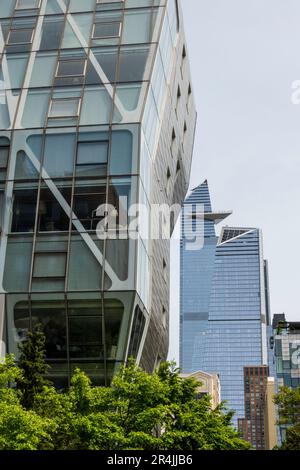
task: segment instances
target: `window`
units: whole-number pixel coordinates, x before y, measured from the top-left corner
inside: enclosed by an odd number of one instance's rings
[[[63,302],[39,302],[33,301],[31,307],[32,326],[35,327],[40,324],[41,326],[46,338],[45,346],[46,352],[46,360],[57,359],[63,359],[67,357],[66,334],[66,319],[65,306]]]
[[[12,226],[11,230],[13,233],[20,232],[33,232],[35,225],[36,206],[37,200],[37,190],[33,188],[28,190],[19,190],[15,191],[14,196],[13,209]]]
[[[124,2],[124,0],[97,0],[97,2],[95,3],[100,4],[108,4],[112,3],[111,4],[115,3],[119,4],[120,2],[120,4]]]
[[[68,118],[77,117],[79,114],[80,102],[80,98],[60,98],[58,99],[54,99],[51,101],[49,113],[49,118]]]
[[[124,306],[120,300],[116,299],[104,299],[105,323],[105,329],[106,337],[105,335],[106,345],[106,352],[107,358],[112,360],[117,358],[117,351],[119,342],[119,338],[121,326],[124,310]]]
[[[164,306],[162,309],[162,323],[164,327],[165,329],[167,325],[167,312]]]
[[[175,156],[177,144],[176,139],[176,135],[174,127],[172,133],[171,150],[172,156]]]
[[[178,84],[177,94],[176,107],[175,109],[177,117],[178,117],[178,112],[181,96],[181,90],[179,85]]]
[[[44,17],[42,32],[42,36],[40,46],[40,51],[45,50],[54,50],[60,48],[62,35],[64,28],[64,19],[63,15],[52,15]]]
[[[40,8],[41,0],[18,0],[17,2],[16,9],[20,10],[31,9],[36,9]]]
[[[31,28],[24,29],[26,28],[22,29],[12,29],[9,33],[7,41],[8,46],[9,45],[14,45],[31,44],[33,38],[34,30],[35,29]]]
[[[164,258],[163,261],[163,276],[165,281],[167,282],[168,278],[168,275],[167,264]]]
[[[146,67],[147,60],[149,56],[150,47],[142,47],[133,46],[129,47],[125,47],[121,48],[120,55],[118,70],[119,75],[118,77],[118,81],[123,82],[135,82],[143,80]]]
[[[67,256],[65,252],[39,252],[35,254],[34,262],[33,275],[34,278],[64,278],[66,273],[66,264]]]
[[[181,90],[179,85],[178,84],[177,97],[178,101],[179,100],[181,96]]]
[[[9,146],[1,146],[0,144],[0,170],[2,169],[6,169],[7,167],[8,160],[9,154]]]
[[[167,195],[169,195],[171,190],[171,181],[172,183],[171,177],[171,173],[169,167],[167,170],[167,180],[166,189]]]
[[[82,317],[69,317],[69,339],[70,357],[71,359],[78,358],[84,359],[85,358],[93,358],[95,359],[104,358],[103,338],[102,331],[102,321],[101,317],[89,317],[86,316]]]
[[[39,232],[68,231],[69,227],[69,218],[60,204],[52,193],[48,188],[42,188],[40,193],[40,197],[38,215],[38,228]],[[71,187],[67,188],[60,188],[60,192],[66,201],[68,205],[70,205],[71,195]]]
[[[136,306],[134,316],[131,333],[128,357],[132,357],[137,358],[138,353],[146,322],[146,319],[142,311],[139,306]]]
[[[97,0],[97,4],[105,5],[108,9],[109,7],[116,8],[122,8],[123,4],[124,4],[124,0]]]
[[[109,144],[108,141],[93,141],[89,142],[78,142],[77,153],[76,172],[77,176],[95,176],[97,173],[97,176],[105,176],[107,172],[108,152],[108,148]]]
[[[95,23],[94,25],[92,38],[95,39],[115,38],[120,37],[121,31],[121,22],[117,21],[115,22],[106,22],[108,23],[103,22]]]
[[[97,225],[103,217],[97,216],[97,210],[99,206],[106,203],[106,186],[104,182],[94,187],[86,187],[78,185],[76,189],[75,187],[74,204],[73,211],[76,217],[81,223],[86,230],[96,230]]]
[[[77,161],[77,165],[88,165],[103,164],[107,164],[108,154],[108,141],[92,141],[90,142],[79,142],[78,144]]]
[[[86,59],[74,59],[70,60],[66,59],[61,59],[58,63],[56,74],[57,79],[58,78],[81,77],[85,76],[86,66],[87,62]]]

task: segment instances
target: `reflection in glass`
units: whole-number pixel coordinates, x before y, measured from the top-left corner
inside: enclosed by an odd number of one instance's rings
[[[38,229],[40,232],[61,231],[67,231],[69,227],[69,218],[65,211],[59,202],[48,188],[42,188],[40,193],[40,197],[38,215]],[[67,203],[70,207],[71,193],[71,188],[60,188],[60,191]]]
[[[106,183],[98,186],[77,186],[75,189],[73,211],[78,220],[81,222],[85,229],[90,230],[96,230],[97,225],[103,217],[97,216],[97,210],[99,206],[106,203]]]
[[[78,98],[73,98],[63,99],[59,98],[61,99],[53,99],[50,106],[49,115],[50,118],[55,118],[74,117],[78,116],[79,111],[80,99]]]
[[[104,353],[102,333],[102,321],[101,317],[86,317],[88,316],[80,317],[69,317],[69,338],[70,358],[92,358],[96,359],[100,358],[104,358]]]
[[[33,28],[28,28],[30,29],[12,29],[9,34],[8,39],[7,41],[8,45],[17,45],[28,44],[32,42],[33,32],[34,32]]]
[[[129,348],[128,357],[132,357],[137,358],[137,357],[139,350],[140,344],[144,330],[145,325],[146,321],[145,317],[139,306],[136,306],[132,328]]]
[[[121,22],[100,22],[94,24],[93,35],[93,39],[97,39],[110,38],[119,37],[121,32]]]
[[[13,212],[11,232],[34,232],[36,210],[37,198],[37,189],[31,188],[32,189],[17,190],[14,192],[13,207]]]
[[[33,328],[34,328],[40,325],[45,335],[46,339],[45,349],[46,347],[46,359],[66,358],[67,354],[66,339],[66,323],[65,306],[63,302],[32,302],[31,308],[32,324]]]

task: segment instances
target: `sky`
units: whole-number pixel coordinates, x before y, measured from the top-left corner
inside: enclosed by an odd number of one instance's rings
[[[233,210],[233,215],[225,221],[225,225],[261,228],[263,232],[265,257],[269,262],[271,308],[272,314],[285,312],[288,320],[300,321],[300,245],[299,241],[300,223],[300,104],[292,104],[293,82],[300,80],[300,0],[181,0],[192,76],[193,90],[198,116],[190,189],[208,179],[213,209],[218,210]],[[179,243],[175,239],[171,244],[171,274],[170,341],[169,358],[178,361],[179,335]]]

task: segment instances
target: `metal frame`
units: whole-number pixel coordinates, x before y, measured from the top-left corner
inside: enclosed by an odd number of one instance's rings
[[[32,275],[32,279],[65,279],[66,275],[67,257],[67,252],[63,251],[36,251],[34,255],[33,270]],[[38,276],[34,274],[37,256],[49,256],[52,255],[63,255],[65,259],[64,274],[60,276],[58,275],[53,275]]]
[[[40,8],[41,4],[41,0],[36,0],[37,4],[38,5],[34,7],[20,6],[20,2],[23,0],[17,0],[17,3],[15,7],[16,10],[35,10]]]
[[[118,38],[122,37],[121,36],[122,30],[122,21],[107,21],[103,22],[99,21],[95,21],[97,22],[94,22],[92,30],[92,39],[95,40]],[[119,24],[119,33],[116,35],[100,36],[95,36],[95,31],[96,25],[100,25],[99,24],[105,25],[112,24]]]
[[[14,46],[23,45],[32,44],[34,35],[35,29],[34,27],[30,28],[14,28],[10,29],[10,30],[7,37],[7,45],[10,46]],[[31,37],[29,41],[24,41],[20,42],[10,43],[10,38],[12,33],[16,31],[31,31]]]
[[[103,5],[111,3],[121,3],[126,1],[124,0],[97,0],[96,3],[97,5],[101,5],[101,4]]]
[[[7,168],[8,166],[9,156],[10,150],[10,146],[0,145],[0,151],[4,149],[5,151],[6,149],[8,153],[7,154],[7,158],[5,166],[4,164],[3,166],[0,161],[0,170],[3,170]]]
[[[110,141],[108,140],[99,141],[101,140],[96,140],[94,141],[79,141],[77,142],[76,155],[76,167],[79,166],[93,166],[97,165],[97,166],[101,165],[105,166],[104,165],[108,166],[109,160],[109,147]],[[89,144],[100,144],[98,143],[105,144],[106,144],[107,148],[107,160],[105,163],[101,162],[95,163],[79,163],[78,160],[78,148],[80,145]]]
[[[65,58],[61,56],[58,60],[55,74],[55,78],[70,78],[83,77],[86,75],[87,65],[87,58]],[[78,61],[84,62],[83,73],[81,74],[60,75],[58,74],[60,65],[63,62],[80,62]]]
[[[48,119],[63,119],[74,118],[78,118],[80,110],[82,97],[66,98],[53,98],[52,96],[50,103],[48,114]],[[62,102],[62,101],[66,102],[67,101],[76,101],[74,100],[78,100],[78,104],[76,114],[72,114],[59,116],[55,116],[51,115],[54,101],[55,102],[58,101]]]

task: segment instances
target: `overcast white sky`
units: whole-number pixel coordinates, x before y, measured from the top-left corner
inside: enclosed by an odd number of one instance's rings
[[[226,221],[227,225],[260,227],[263,231],[265,257],[269,260],[271,305],[272,313],[285,312],[289,320],[300,320],[300,245],[299,241],[300,223],[300,105],[291,104],[292,83],[300,78],[300,0],[182,0],[189,56],[192,72],[193,89],[197,106],[198,119],[191,184],[191,189],[208,178],[214,210],[233,210],[233,215]],[[178,360],[179,272],[179,244],[175,240],[172,244],[171,319],[171,336],[169,357]]]

